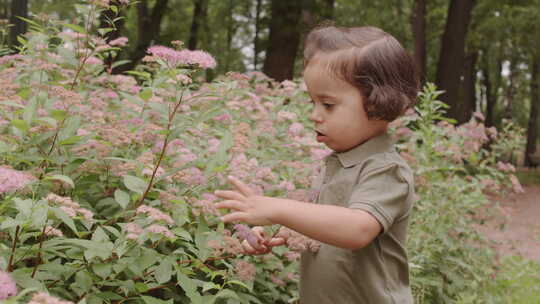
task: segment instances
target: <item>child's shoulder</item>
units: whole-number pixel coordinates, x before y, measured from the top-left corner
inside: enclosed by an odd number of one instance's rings
[[[392,175],[396,174],[402,179],[409,181],[411,181],[413,176],[412,170],[407,163],[395,149],[391,149],[393,150],[381,151],[373,154],[362,163],[360,170],[360,175],[368,175],[374,173]]]

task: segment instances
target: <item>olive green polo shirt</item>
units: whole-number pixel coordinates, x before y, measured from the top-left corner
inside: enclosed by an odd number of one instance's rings
[[[393,141],[387,133],[373,138],[350,150],[342,153],[333,153],[326,158],[318,185],[320,190],[316,203],[334,205],[366,211],[378,220],[383,229],[380,235],[364,248],[353,250],[340,248],[323,244],[318,252],[303,252],[301,260],[300,297],[301,304],[354,304],[362,303],[379,304],[393,303],[398,304],[413,303],[409,280],[409,271],[405,246],[408,222],[414,194],[412,170],[395,150]]]

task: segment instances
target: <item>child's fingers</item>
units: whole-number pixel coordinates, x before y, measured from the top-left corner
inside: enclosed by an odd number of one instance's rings
[[[224,223],[237,222],[246,222],[247,217],[248,219],[248,214],[244,212],[232,212],[234,213],[230,213],[221,217],[221,219]]]
[[[228,178],[229,180],[238,191],[242,194],[246,196],[251,196],[254,194],[250,188],[248,186],[238,179],[232,176],[229,176]]]
[[[267,247],[263,245],[259,245],[259,247],[255,247],[251,246],[245,239],[242,243],[242,247],[243,247],[245,253],[252,254],[263,254],[268,252],[269,251],[268,247]]]
[[[265,244],[270,247],[285,245],[285,239],[283,238],[273,238]]]
[[[255,226],[257,227],[253,227],[252,230],[254,233],[262,243],[263,242],[266,240],[266,236],[267,236],[265,231],[263,227],[259,226]]]
[[[215,204],[215,207],[219,209],[226,209],[239,210],[243,210],[244,206],[245,205],[241,202],[236,200],[226,200]]]
[[[225,190],[217,190],[213,193],[217,196],[224,199],[241,200],[243,200],[245,197],[241,194],[237,192],[233,191]]]

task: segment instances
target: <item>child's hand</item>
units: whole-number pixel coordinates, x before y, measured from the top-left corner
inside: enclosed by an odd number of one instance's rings
[[[272,247],[281,245],[285,244],[285,239],[280,237],[274,237],[270,238],[265,232],[263,227],[257,226],[251,229],[252,231],[257,237],[260,241],[258,242],[257,247],[252,246],[246,239],[242,243],[243,248],[246,254],[254,254],[256,255],[269,253]]]
[[[221,190],[215,191],[215,195],[226,200],[216,204],[216,208],[221,208],[230,209],[234,211],[221,217],[223,222],[243,222],[254,225],[262,225],[260,226],[275,224],[272,220],[272,216],[275,212],[276,206],[278,199],[262,196],[255,195],[251,189],[245,184],[239,180],[229,175],[229,180],[237,190],[235,191],[225,191]]]

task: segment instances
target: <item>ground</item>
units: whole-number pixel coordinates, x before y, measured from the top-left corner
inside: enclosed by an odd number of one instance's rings
[[[530,260],[540,261],[540,185],[524,186],[525,192],[521,194],[515,194],[502,197],[491,197],[490,208],[495,212],[487,217],[484,224],[478,226],[479,231],[492,241],[495,249],[501,256],[514,255],[518,255]]]

